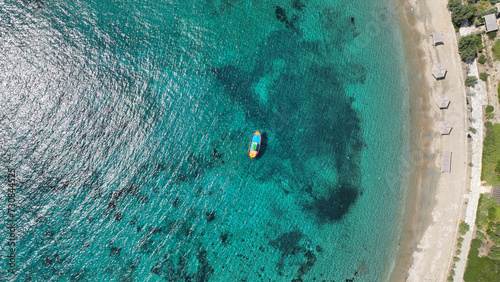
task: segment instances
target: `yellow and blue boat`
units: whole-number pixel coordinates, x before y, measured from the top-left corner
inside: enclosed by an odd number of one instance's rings
[[[261,135],[259,131],[256,131],[253,135],[250,143],[249,150],[249,154],[250,158],[255,158],[257,155],[259,151],[261,144],[261,139],[262,141]]]

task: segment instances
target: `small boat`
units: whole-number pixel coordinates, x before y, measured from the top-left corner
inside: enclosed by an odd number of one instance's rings
[[[261,144],[261,135],[259,131],[256,131],[253,135],[250,143],[249,150],[249,154],[250,158],[255,158],[257,155],[259,151]]]

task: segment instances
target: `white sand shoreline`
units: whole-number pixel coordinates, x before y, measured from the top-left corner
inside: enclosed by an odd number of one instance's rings
[[[418,96],[412,101],[412,109],[419,120],[411,123],[419,125],[414,135],[420,148],[415,148],[411,163],[413,169],[421,171],[414,175],[415,179],[412,184],[408,205],[406,216],[409,222],[403,232],[400,248],[400,259],[391,279],[395,281],[446,281],[453,263],[459,223],[465,216],[465,205],[467,200],[464,196],[468,191],[470,181],[467,180],[469,166],[468,143],[466,136],[469,127],[467,114],[466,95],[461,61],[458,52],[456,33],[451,21],[450,12],[446,9],[447,1],[436,2],[431,0],[418,1],[408,0],[398,8],[402,26],[409,31],[404,37],[407,47],[407,56],[410,64],[417,69],[414,84],[420,87],[411,94]],[[451,173],[440,173],[441,157],[444,151],[453,151]],[[432,64],[441,63],[448,69],[447,77],[443,80],[436,81],[430,72]],[[447,110],[439,110],[434,103],[435,95],[446,94],[452,102]],[[437,124],[441,121],[450,121],[454,128],[449,136],[441,136],[437,129]],[[432,46],[432,32],[443,32],[444,45]]]

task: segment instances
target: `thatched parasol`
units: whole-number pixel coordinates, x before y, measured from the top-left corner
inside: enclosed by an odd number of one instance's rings
[[[440,109],[445,109],[449,107],[450,101],[446,95],[438,95],[435,100],[435,101],[437,105]]]
[[[447,71],[445,67],[442,64],[438,63],[439,64],[434,64],[431,71],[433,76],[437,79],[444,79],[446,75]]]
[[[449,135],[453,127],[452,127],[451,123],[447,121],[443,121],[438,124],[438,129],[442,135]]]

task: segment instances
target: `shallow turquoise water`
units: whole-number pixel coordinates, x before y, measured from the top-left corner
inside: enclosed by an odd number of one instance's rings
[[[297,278],[306,281],[376,281],[385,280],[393,264],[405,193],[408,149],[408,77],[393,6],[384,0],[369,5],[361,1],[219,1],[0,1],[1,93],[2,185],[7,185],[7,169],[16,169],[16,274],[12,274],[6,258],[9,233],[3,220],[1,276],[13,280],[52,281],[68,280],[99,281],[290,281]],[[264,144],[256,161],[247,157],[248,142],[256,129],[263,133]],[[4,193],[0,198],[6,220],[8,196]]]

